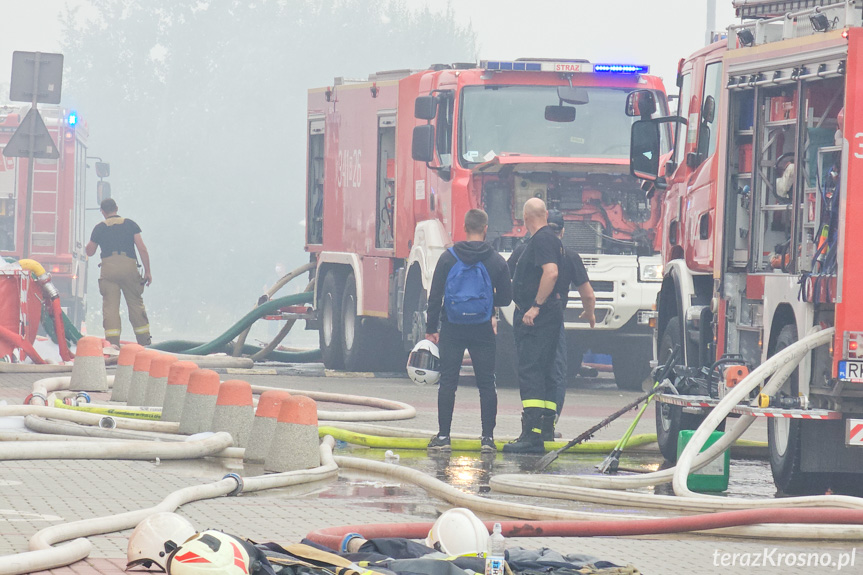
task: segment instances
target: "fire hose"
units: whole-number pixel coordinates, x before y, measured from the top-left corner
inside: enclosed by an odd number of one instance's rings
[[[44,267],[36,261],[31,259],[24,259],[17,261],[21,268],[29,272],[36,278],[36,282],[41,285],[44,295],[50,302],[51,308],[51,312],[54,322],[54,328],[57,338],[57,343],[59,347],[61,359],[64,361],[70,361],[75,357],[70,351],[67,344],[63,319],[63,314],[60,303],[58,291],[51,281],[51,277]],[[44,360],[38,361],[31,355],[31,358],[38,363],[45,363]]]

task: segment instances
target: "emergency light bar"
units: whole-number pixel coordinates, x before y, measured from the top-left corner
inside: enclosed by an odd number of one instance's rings
[[[645,65],[613,64],[595,64],[593,67],[593,71],[597,73],[610,73],[633,74],[645,74],[649,73],[649,66]]]
[[[591,64],[587,62],[575,61],[521,61],[480,61],[480,68],[491,71],[526,71],[572,73],[593,73],[636,74],[649,74],[649,66],[645,65],[617,64]]]
[[[593,67],[589,62],[579,61],[529,61],[522,60],[518,61],[480,61],[480,67],[486,70],[493,71],[521,71],[544,72],[579,73],[589,73],[593,71]]]
[[[74,127],[77,124],[78,118],[77,112],[72,112],[68,115],[67,120],[67,122],[70,127]]]

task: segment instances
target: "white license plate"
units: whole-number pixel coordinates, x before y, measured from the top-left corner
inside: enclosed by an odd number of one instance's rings
[[[839,362],[838,376],[840,380],[863,382],[863,360],[843,360]]]

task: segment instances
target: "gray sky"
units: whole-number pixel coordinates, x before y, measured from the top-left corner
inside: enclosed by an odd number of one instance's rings
[[[586,58],[594,62],[624,62],[650,65],[652,72],[663,77],[671,92],[678,60],[704,45],[707,0],[464,0],[451,2],[457,17],[472,24],[479,41],[479,59],[511,59],[522,57]],[[65,5],[87,5],[86,0],[4,0],[13,6],[14,18],[5,18],[0,25],[0,83],[8,84],[13,50],[50,52],[59,50],[60,18]],[[730,0],[717,0],[717,29],[723,29],[735,19]],[[419,7],[426,4],[439,10],[446,6],[445,0],[404,0],[408,5]],[[332,75],[340,75],[334,62]],[[417,62],[416,67],[424,67],[428,62]],[[376,69],[372,62],[370,71]]]

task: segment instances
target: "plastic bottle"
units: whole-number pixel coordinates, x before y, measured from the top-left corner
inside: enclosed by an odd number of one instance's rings
[[[504,575],[505,553],[505,541],[500,523],[495,523],[493,531],[488,540],[485,570],[485,575]]]

